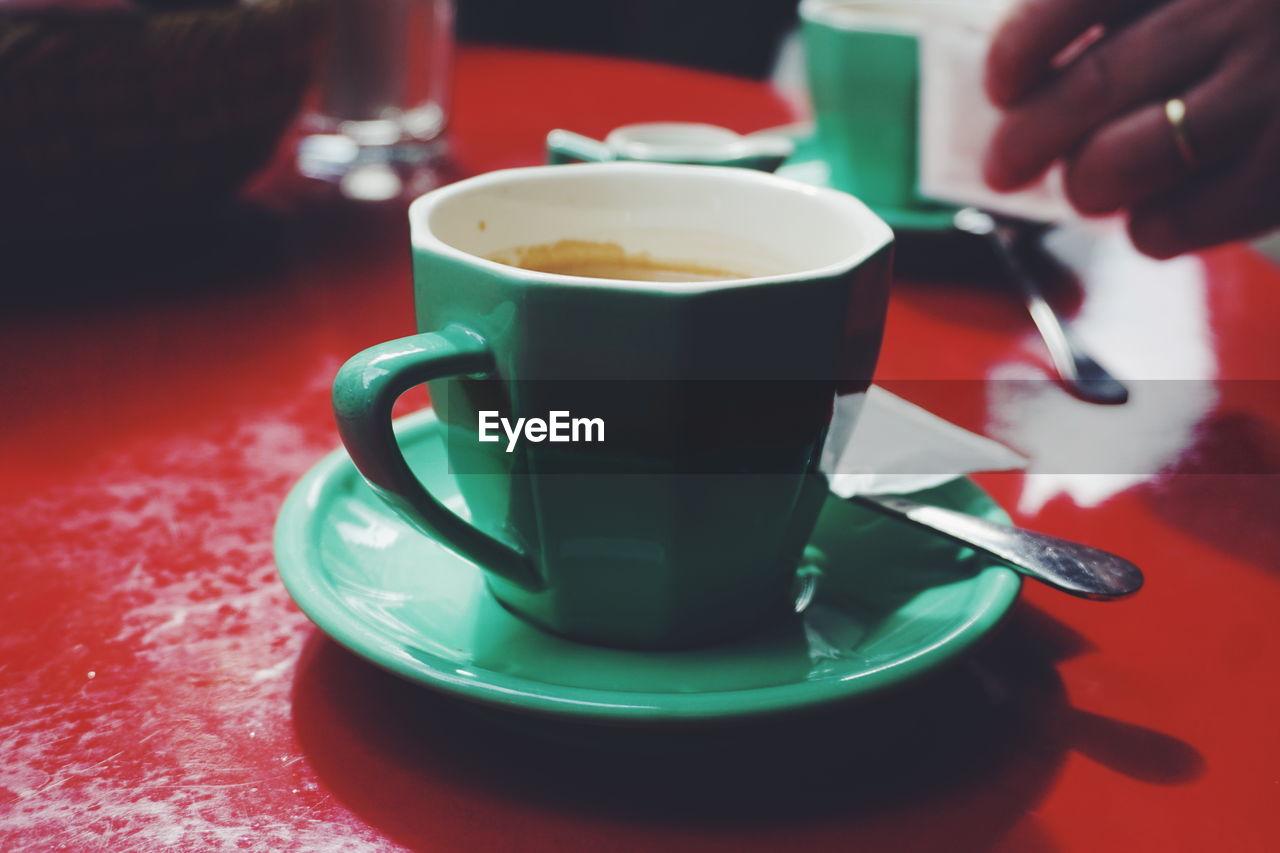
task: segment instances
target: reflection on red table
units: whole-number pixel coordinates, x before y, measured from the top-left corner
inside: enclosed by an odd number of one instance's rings
[[[1119,374],[1181,382],[1175,405],[1083,410],[1050,384],[1004,381],[1044,376],[1045,363],[1025,313],[1007,291],[937,275],[901,280],[893,299],[880,378],[888,387],[1034,455],[1032,473],[980,478],[1021,523],[1127,554],[1148,571],[1148,588],[1132,601],[1100,606],[1029,585],[1008,624],[985,649],[927,697],[941,712],[834,773],[765,777],[751,796],[711,768],[624,756],[593,761],[504,732],[347,654],[309,625],[275,578],[270,542],[274,515],[290,484],[337,441],[327,403],[330,377],[349,353],[412,330],[406,228],[397,206],[354,211],[288,200],[267,182],[259,197],[282,214],[271,234],[144,274],[168,278],[165,288],[122,288],[110,298],[39,299],[0,316],[0,375],[7,404],[0,426],[0,696],[0,848],[7,850],[741,850],[745,849],[1262,850],[1277,837],[1278,685],[1280,410],[1275,328],[1280,324],[1280,272],[1244,246],[1163,265],[1148,264],[1105,238],[1083,258],[1089,275],[1078,317],[1081,332]],[[461,55],[453,145],[462,172],[538,162],[545,130],[559,126],[594,135],[631,120],[702,120],[748,131],[793,120],[792,110],[764,85],[624,61],[474,48]],[[1095,437],[1092,473],[1052,462],[1056,445],[1082,430]],[[833,750],[795,731],[796,752]],[[853,731],[850,740],[874,741],[884,733]]]

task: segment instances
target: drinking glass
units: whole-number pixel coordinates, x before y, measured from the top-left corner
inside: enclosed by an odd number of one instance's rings
[[[393,197],[402,191],[406,173],[427,165],[441,154],[449,115],[453,65],[454,0],[329,0],[330,21],[328,47],[320,69],[315,110],[304,118],[305,137],[298,146],[298,166],[303,175],[339,183],[347,195],[371,199]]]

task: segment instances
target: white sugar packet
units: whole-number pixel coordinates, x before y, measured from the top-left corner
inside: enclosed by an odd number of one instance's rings
[[[989,188],[982,177],[982,159],[1000,119],[1000,111],[987,99],[982,80],[987,48],[1006,3],[946,5],[922,23],[919,32],[920,91],[919,102],[919,190],[924,196],[964,206],[975,207],[1045,223],[1079,219],[1063,193],[1061,171],[1056,166],[1039,182],[1013,193],[999,193]]]
[[[936,486],[973,472],[1018,469],[1026,466],[1027,460],[1004,445],[961,428],[875,385],[864,395],[847,395],[838,398],[829,436],[823,450],[821,469],[827,475],[832,493],[845,498],[858,494],[908,493]]]

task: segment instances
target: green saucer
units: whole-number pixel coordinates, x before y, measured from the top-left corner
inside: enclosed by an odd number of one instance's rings
[[[964,651],[996,625],[1018,594],[1019,576],[956,546],[833,497],[824,509],[801,571],[804,612],[740,641],[680,652],[634,652],[580,644],[545,633],[511,614],[489,596],[478,567],[402,523],[366,486],[341,448],[328,455],[300,480],[284,503],[275,530],[275,553],[282,579],[296,602],[321,629],[353,652],[402,677],[463,698],[510,710],[585,721],[648,723],[719,719],[784,712],[872,693],[913,678]],[[430,490],[452,507],[463,510],[445,461],[443,435],[429,409],[397,421],[396,430],[408,461]],[[915,495],[920,499],[1000,520],[1006,516],[973,482],[962,479]]]
[[[931,232],[944,232],[954,228],[953,218],[958,208],[941,204],[908,208],[892,208],[872,205],[874,212],[896,231]],[[796,143],[794,152],[783,165],[776,170],[777,175],[818,186],[829,186],[829,169],[811,129],[808,134],[793,137]]]

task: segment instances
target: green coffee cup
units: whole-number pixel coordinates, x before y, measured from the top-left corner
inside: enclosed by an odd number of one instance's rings
[[[818,142],[829,167],[831,185],[856,195],[874,209],[906,209],[937,206],[918,193],[919,120],[918,115],[919,67],[918,31],[921,17],[942,4],[920,0],[897,2],[858,0],[804,0],[800,6],[809,87],[815,115]]]
[[[334,381],[334,405],[341,436],[357,467],[379,495],[430,538],[478,563],[498,601],[541,627],[585,642],[648,648],[690,646],[737,635],[792,609],[796,570],[827,488],[817,467],[836,394],[865,391],[877,358],[888,292],[893,235],[882,221],[849,195],[738,168],[638,163],[602,163],[513,169],[482,175],[431,192],[410,206],[418,334],[372,347],[347,362]],[[391,407],[401,392],[425,381],[447,436],[449,462],[467,506],[446,508],[424,489],[396,446]],[[511,266],[496,259],[535,266],[560,253],[564,263],[597,250],[614,251],[641,276],[658,262],[677,271],[665,281],[592,276]],[[547,433],[557,414],[599,423],[599,440],[566,426],[562,442]],[[509,442],[509,425],[543,423]],[[493,419],[506,423],[494,441]]]

